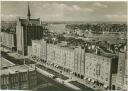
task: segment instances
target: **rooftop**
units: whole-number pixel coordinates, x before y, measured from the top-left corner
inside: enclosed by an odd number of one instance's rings
[[[36,43],[41,44],[41,41],[43,40],[32,40],[32,42]]]
[[[4,67],[8,67],[16,65],[6,59],[2,57],[1,58],[0,60],[2,60],[0,62],[1,66],[0,64],[0,69]]]
[[[13,66],[5,68],[4,67],[1,71],[1,75],[16,74],[14,73],[21,72],[34,71],[35,69],[26,65],[20,65],[16,66]]]
[[[21,23],[21,25],[29,25],[27,24],[34,25],[40,25],[40,19],[39,18],[37,19],[28,19],[30,20],[24,19],[19,19],[19,20]]]

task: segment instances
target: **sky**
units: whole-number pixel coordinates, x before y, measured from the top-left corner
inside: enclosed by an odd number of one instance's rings
[[[86,1],[67,1],[69,2],[63,1],[56,2],[54,1],[49,2],[43,1],[33,1],[29,2],[29,4],[31,13],[31,17],[34,18],[39,18],[43,21],[85,21],[90,22],[97,21],[108,22],[112,21],[117,22],[126,22],[127,18],[127,3],[123,1],[124,2],[105,1],[107,2],[90,1],[92,2]],[[18,17],[25,18],[27,17],[27,8],[28,2],[24,1],[2,1],[1,4],[1,19],[4,20],[16,20]]]

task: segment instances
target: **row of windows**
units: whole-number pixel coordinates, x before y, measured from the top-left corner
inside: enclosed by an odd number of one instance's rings
[[[9,82],[9,77],[1,77],[1,84],[8,84]]]

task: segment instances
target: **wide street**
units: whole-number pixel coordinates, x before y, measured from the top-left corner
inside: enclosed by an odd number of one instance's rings
[[[42,75],[43,74],[37,73],[38,83],[37,89],[36,87],[34,90],[39,91],[75,91],[75,90],[67,87],[62,84],[61,84],[57,82],[52,79]],[[79,86],[79,88],[80,86],[82,90],[79,91],[95,91],[85,86],[83,89],[83,87],[80,83]]]
[[[37,80],[38,86],[34,89],[32,90],[37,91],[74,91],[76,90],[67,87],[62,84],[59,83],[54,80],[39,73],[37,73]],[[17,59],[9,55],[6,54],[8,53],[2,52],[2,55],[0,56],[2,56],[15,64],[19,65],[23,64],[23,60],[19,59]],[[74,83],[73,81],[73,85],[74,85],[80,88],[81,90],[79,91],[94,91],[94,90],[86,86],[75,81]],[[26,63],[28,64],[35,63],[31,61],[32,60],[26,59]],[[62,77],[64,79],[68,79],[65,77],[57,74],[56,73],[57,77]],[[44,67],[42,66],[43,67],[42,70],[44,70]],[[48,71],[50,71],[49,69]],[[10,60],[11,59],[13,60]]]
[[[75,91],[72,89],[68,88],[61,84],[53,80],[52,79],[42,75],[43,74],[37,73],[38,83],[37,81],[38,85],[36,89],[33,90],[42,91]]]

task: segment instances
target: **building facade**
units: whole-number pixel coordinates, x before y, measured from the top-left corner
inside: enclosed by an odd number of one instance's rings
[[[47,61],[50,63],[54,63],[64,68],[65,69],[69,69],[70,71],[74,69],[74,64],[73,66],[74,62],[74,51],[75,53],[74,49],[65,47],[62,47],[58,45],[51,44],[47,44]]]
[[[16,50],[16,35],[13,33],[1,32],[1,38],[2,46],[13,51],[14,50]]]
[[[32,46],[28,46],[28,57],[31,57],[33,55],[32,50]]]
[[[25,90],[32,89],[37,86],[37,79],[36,70],[27,66],[23,65],[19,65],[21,66],[14,66],[10,67],[2,68],[1,73],[1,89],[10,89],[17,90],[17,89],[21,90]]]
[[[128,61],[128,60],[125,60],[125,69],[124,78],[123,82],[124,80],[124,86],[123,87],[124,89],[128,89],[128,63],[127,65]],[[127,51],[127,53],[128,53],[128,52]]]
[[[84,75],[85,73],[85,48],[83,48],[79,46],[75,48],[75,52],[74,61],[74,72],[75,72],[80,75]]]
[[[94,83],[98,85],[100,85],[107,89],[109,88],[110,90],[112,87],[112,83],[111,83],[113,79],[112,76],[115,74],[117,74],[117,68],[118,62],[118,58],[113,56],[111,57],[109,57],[101,55],[95,53],[91,53],[84,51],[87,49],[83,49],[80,47],[76,49],[74,64],[74,74],[79,77],[83,79],[83,78],[88,81]]]
[[[123,88],[125,88],[125,90],[128,84],[128,80],[127,77],[128,79],[127,70],[127,54],[126,49],[122,49],[124,50],[120,50],[119,54],[118,52],[119,56],[118,69],[116,80],[116,89],[120,89],[119,90]]]
[[[41,40],[32,40],[32,55],[37,57],[41,59],[46,61],[47,59],[47,44],[45,40],[43,39]]]
[[[56,66],[56,65],[61,67],[63,71],[64,70],[70,72],[71,72],[75,75],[81,78],[81,79],[85,79],[85,80],[93,83],[103,87],[107,89],[115,89],[115,84],[117,72],[118,66],[118,59],[117,55],[109,54],[102,53],[103,49],[102,51],[99,47],[92,48],[93,50],[93,51],[89,48],[88,50],[86,47],[78,46],[69,46],[68,44],[66,45],[61,45],[61,43],[54,44],[46,43],[47,42],[43,39],[41,40],[33,40],[32,43],[32,51],[33,55],[41,59],[46,60],[48,64],[50,64]],[[121,57],[123,57],[122,55]]]
[[[23,55],[27,55],[28,48],[27,50],[28,47],[26,46],[31,46],[32,44],[32,40],[39,39],[37,40],[42,39],[43,35],[44,26],[43,28],[41,24],[39,17],[38,19],[31,19],[31,16],[29,6],[28,7],[28,12],[27,19],[23,19],[19,18],[17,21],[16,30],[17,46],[17,51],[18,53]]]

